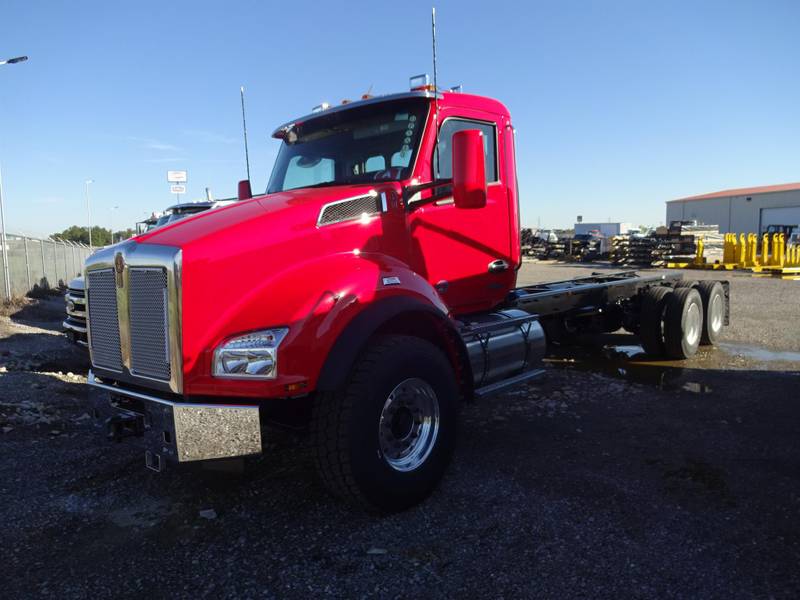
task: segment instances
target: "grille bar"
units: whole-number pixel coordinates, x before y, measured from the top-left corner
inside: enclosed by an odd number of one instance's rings
[[[131,374],[169,381],[171,376],[168,317],[167,309],[168,301],[167,276],[166,270],[161,268],[137,268],[131,267],[129,271],[128,303],[130,319]]]
[[[88,305],[90,329],[90,345],[92,362],[95,366],[121,372],[122,365],[115,277],[112,269],[103,269],[88,272]]]

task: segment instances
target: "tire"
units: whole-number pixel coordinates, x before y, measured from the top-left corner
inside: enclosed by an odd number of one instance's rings
[[[343,391],[320,394],[315,402],[312,417],[312,438],[317,466],[324,484],[336,496],[350,504],[375,512],[397,512],[418,504],[434,490],[444,473],[452,455],[457,435],[459,404],[459,391],[450,362],[440,350],[428,342],[414,337],[394,335],[377,338],[359,358]]]
[[[703,304],[699,291],[693,288],[678,288],[667,298],[664,316],[664,344],[667,356],[674,359],[685,359],[695,355],[699,346],[703,328]]]
[[[666,300],[674,292],[671,288],[664,286],[651,287],[644,291],[641,304],[638,335],[645,353],[653,357],[661,357],[665,354],[663,328],[663,320]]]
[[[681,279],[675,283],[675,289],[684,288],[696,288],[700,283],[696,280]]]
[[[700,345],[715,345],[719,339],[724,322],[725,304],[724,289],[721,283],[711,280],[700,281],[697,288],[700,294],[703,304],[703,316],[704,316],[702,333]]]

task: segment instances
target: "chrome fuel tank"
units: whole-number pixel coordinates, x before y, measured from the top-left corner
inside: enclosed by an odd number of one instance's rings
[[[476,388],[507,378],[531,369],[540,368],[546,345],[544,332],[536,317],[520,309],[508,309],[485,314],[471,315],[465,319],[461,334],[467,349]]]

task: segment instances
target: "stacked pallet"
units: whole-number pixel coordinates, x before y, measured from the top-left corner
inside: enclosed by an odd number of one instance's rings
[[[720,233],[718,225],[712,225],[698,224],[694,222],[687,223],[683,222],[679,224],[671,224],[670,229],[670,235],[684,237],[692,236],[694,249],[690,252],[692,257],[696,256],[697,240],[703,240],[703,255],[707,263],[713,263],[722,260],[724,248],[724,234]]]
[[[719,233],[718,225],[702,225],[692,221],[672,223],[669,228],[660,228],[654,233],[646,237],[627,235],[614,236],[611,240],[610,259],[616,264],[644,266],[664,266],[668,263],[692,263],[697,255],[697,240],[703,240],[704,248],[703,255],[707,262],[712,263],[722,259],[724,247],[724,235]]]
[[[611,238],[610,259],[614,264],[644,266],[650,266],[657,257],[657,252],[658,240],[653,236],[635,236],[628,234],[623,235],[618,235]]]

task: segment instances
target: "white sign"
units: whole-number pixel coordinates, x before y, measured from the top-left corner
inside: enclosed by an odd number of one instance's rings
[[[170,188],[171,193],[176,194],[185,194],[186,192],[186,186],[184,185],[171,185]]]
[[[168,182],[173,183],[186,183],[188,179],[187,178],[187,170],[168,170],[167,174],[167,178]]]

